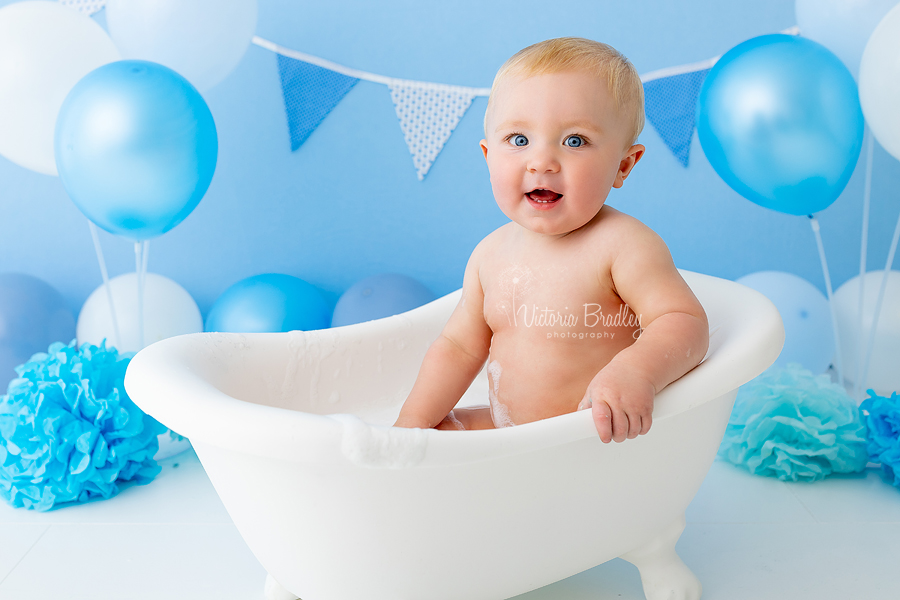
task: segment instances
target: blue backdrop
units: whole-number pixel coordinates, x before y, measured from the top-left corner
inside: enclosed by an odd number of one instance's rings
[[[358,279],[390,270],[415,277],[440,295],[460,287],[467,256],[481,238],[507,220],[492,201],[487,171],[479,146],[486,98],[476,98],[425,178],[419,182],[386,87],[361,80],[295,153],[291,149],[275,53],[252,45],[232,76],[205,94],[219,132],[219,163],[209,191],[192,215],[172,231],[150,242],[149,270],[180,282],[195,298],[204,314],[219,294],[239,279],[266,272],[291,273],[325,289],[334,299]],[[549,5],[532,0],[427,2],[407,0],[307,2],[260,0],[257,35],[280,45],[381,75],[476,87],[489,87],[496,69],[515,51],[538,40],[565,35],[591,37],[611,44],[631,59],[640,73],[712,58],[749,38],[795,26],[794,0],[759,0],[752,2],[637,0],[630,2],[563,0]],[[664,237],[679,267],[733,279],[761,269],[783,270],[800,275],[825,290],[809,220],[766,210],[738,196],[712,171],[694,135],[688,168],[683,167],[648,122],[640,139],[648,151],[623,188],[610,192],[609,204],[642,220]],[[0,272],[17,271],[39,276],[60,290],[75,313],[101,279],[86,220],[67,197],[58,178],[35,174],[0,157]],[[819,215],[835,287],[857,273],[865,152],[858,167],[841,199]],[[875,144],[869,268],[881,268],[900,205],[896,191],[900,176],[900,164]],[[100,232],[111,276],[134,270],[133,248],[128,241]]]

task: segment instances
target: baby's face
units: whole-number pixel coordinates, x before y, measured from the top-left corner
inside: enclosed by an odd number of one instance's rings
[[[627,125],[616,111],[613,99],[603,82],[585,72],[566,72],[525,77],[519,76],[508,78],[495,93],[487,123],[486,138],[481,144],[488,166],[494,195],[500,209],[513,221],[534,232],[550,235],[563,235],[581,227],[597,215],[612,187],[619,187],[644,151],[643,145],[629,145]]]

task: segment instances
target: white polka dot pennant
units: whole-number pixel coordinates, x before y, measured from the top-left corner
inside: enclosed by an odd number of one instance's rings
[[[64,5],[69,6],[78,10],[86,15],[91,15],[102,9],[106,5],[106,0],[59,0],[60,3]]]
[[[419,180],[423,180],[444,145],[480,90],[474,88],[404,80],[391,80],[388,85],[404,137],[412,156]]]

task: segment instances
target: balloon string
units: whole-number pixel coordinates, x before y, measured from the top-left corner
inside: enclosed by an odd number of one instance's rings
[[[888,278],[894,259],[900,237],[900,215],[898,215],[898,219],[896,224],[888,254],[874,310],[873,321],[869,333],[865,362],[862,374],[862,382],[867,378],[870,361],[874,346],[875,334],[886,289]]]
[[[143,247],[142,252],[143,252],[142,263],[142,271],[145,281],[148,270],[149,243],[149,240],[145,240],[143,243]]]
[[[108,271],[106,266],[102,249],[100,242],[96,225],[88,219],[88,222],[92,237],[94,246],[101,272],[110,310],[115,340],[115,347],[121,350],[121,340],[119,330],[117,317],[114,306],[113,297],[109,280]]]
[[[835,366],[839,383],[843,388],[844,384],[842,370],[842,361],[840,349],[840,345],[835,306],[833,300],[832,285],[826,260],[824,248],[821,237],[819,224],[816,218],[811,214],[808,216],[816,241],[826,286],[827,295],[830,307],[835,345]]]
[[[864,299],[864,281],[867,268],[867,252],[870,206],[874,137],[866,124],[864,133],[868,136],[867,155],[867,164],[865,178],[862,224],[860,256],[858,313],[858,319],[856,335],[857,339],[857,349],[854,397],[857,401],[861,400],[863,382],[861,377],[863,361],[864,336],[863,325]]]
[[[143,246],[143,242],[135,242],[134,246],[135,252],[136,275],[137,283],[137,300],[138,350],[142,350],[144,346],[143,300],[143,279],[142,275],[143,259],[142,254]]]
[[[144,290],[141,297],[141,350],[144,346],[144,331],[143,326],[144,322],[143,315],[143,302],[146,291],[146,284],[148,268],[149,248],[149,240],[142,241],[142,267],[140,277],[141,289]]]
[[[146,283],[148,267],[149,247],[149,240],[142,241],[142,267],[140,277],[141,288],[143,291],[141,297],[141,350],[144,346],[144,331],[143,327],[144,323],[143,314],[143,303],[146,287]]]

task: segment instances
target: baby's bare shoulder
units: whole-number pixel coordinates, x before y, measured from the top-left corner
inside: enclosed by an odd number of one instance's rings
[[[517,226],[515,222],[509,222],[494,230],[483,239],[482,242],[495,248],[509,241],[510,237],[514,232]]]
[[[608,206],[603,206],[604,218],[599,221],[595,231],[596,235],[603,238],[606,244],[614,245],[619,248],[643,244],[650,240],[662,240],[652,229],[636,218]]]
[[[490,264],[489,258],[495,255],[498,250],[503,246],[507,239],[509,232],[509,227],[510,223],[497,228],[486,236],[477,244],[470,257],[470,262],[480,269]]]
[[[642,256],[657,255],[668,258],[668,249],[658,234],[639,220],[612,207],[604,206],[602,216],[587,235],[583,243],[590,246],[592,256],[597,260],[597,268],[603,273],[609,273],[615,263],[624,255],[638,255]]]

